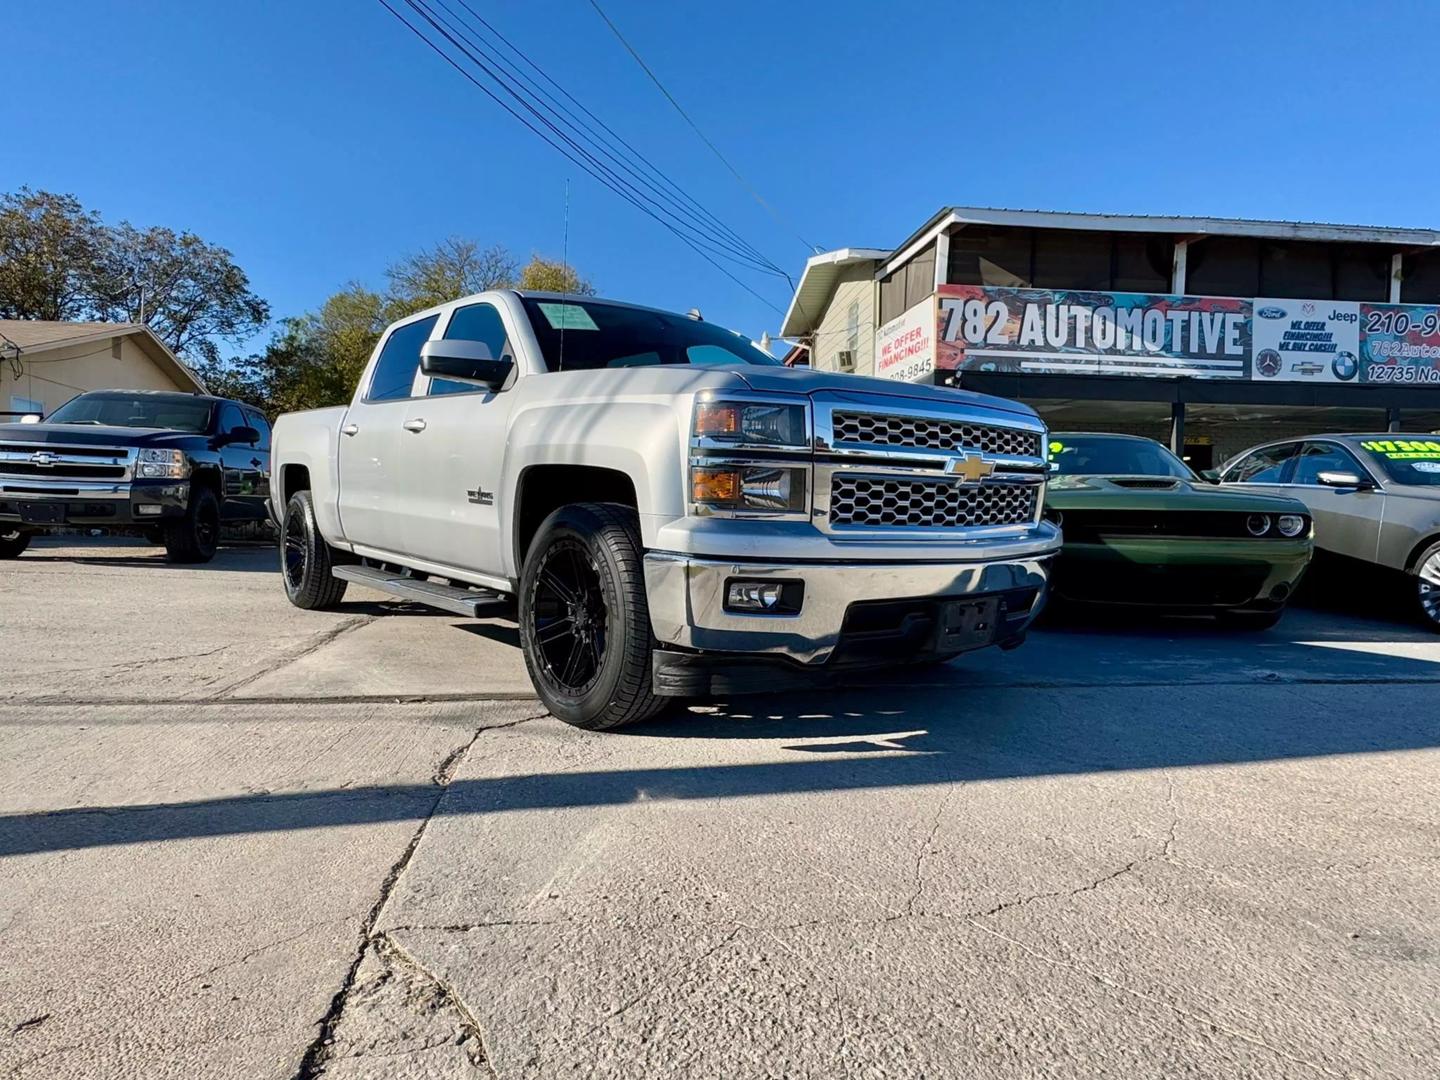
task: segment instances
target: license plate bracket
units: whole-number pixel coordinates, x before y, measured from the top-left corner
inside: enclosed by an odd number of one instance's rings
[[[997,631],[999,612],[999,597],[988,597],[978,599],[947,601],[941,602],[937,639],[937,651],[952,652],[983,647],[992,643]]]
[[[19,509],[21,522],[27,524],[64,524],[66,520],[66,506],[62,503],[36,502],[19,502]]]

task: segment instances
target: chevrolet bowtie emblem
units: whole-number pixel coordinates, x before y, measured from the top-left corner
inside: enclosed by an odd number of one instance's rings
[[[983,458],[976,454],[967,453],[962,456],[951,459],[947,465],[947,473],[961,478],[968,483],[978,483],[985,478],[991,476],[995,470],[994,463]]]
[[[38,467],[52,467],[56,462],[56,458],[48,452],[44,451],[39,451],[30,456],[29,463]]]

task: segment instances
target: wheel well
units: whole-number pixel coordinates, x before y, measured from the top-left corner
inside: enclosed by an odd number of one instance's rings
[[[1440,539],[1440,534],[1432,534],[1423,538],[1416,544],[1407,557],[1404,566],[1407,572],[1412,572],[1418,569],[1417,564],[1420,557],[1426,549],[1436,544]]]
[[[639,509],[634,483],[628,475],[617,470],[592,466],[568,465],[538,465],[527,468],[519,478],[514,524],[516,567],[522,566],[529,547],[542,522],[555,510],[565,505],[580,502],[600,502],[615,503]]]
[[[280,514],[291,497],[299,491],[311,489],[311,481],[308,467],[303,465],[291,464],[282,467],[282,471],[278,504],[275,513]]]
[[[192,486],[209,487],[219,499],[223,494],[223,487],[220,474],[217,469],[209,467],[203,467],[196,470],[192,477]]]

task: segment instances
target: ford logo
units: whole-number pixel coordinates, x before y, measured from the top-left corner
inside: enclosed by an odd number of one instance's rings
[[[1256,314],[1262,318],[1273,320],[1284,319],[1287,314],[1286,310],[1277,306],[1266,306],[1258,310]]]

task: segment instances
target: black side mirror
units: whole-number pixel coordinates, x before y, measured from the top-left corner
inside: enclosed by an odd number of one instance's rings
[[[1221,484],[1221,476],[1218,470],[1212,468],[1203,470],[1199,474],[1202,479],[1212,484]]]
[[[256,444],[260,438],[258,430],[250,426],[240,426],[231,429],[224,437],[225,444]]]
[[[428,341],[421,346],[421,372],[428,376],[476,383],[496,390],[503,386],[513,367],[512,361],[495,360],[485,342],[442,339]]]
[[[1349,471],[1323,471],[1317,474],[1317,481],[1320,485],[1328,487],[1361,491],[1371,490],[1376,486],[1370,479]]]

